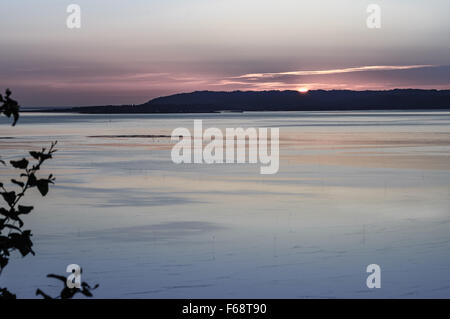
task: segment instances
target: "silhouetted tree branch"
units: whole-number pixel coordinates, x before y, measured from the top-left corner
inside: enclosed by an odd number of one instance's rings
[[[12,126],[15,126],[19,118],[19,111],[20,107],[17,101],[14,100],[10,98],[11,93],[10,89],[6,89],[5,92],[5,99],[0,93],[0,102],[4,104],[0,107],[0,113],[2,113],[9,118],[9,117],[13,116],[13,121]]]
[[[56,279],[62,282],[64,286],[59,295],[53,298],[47,294],[42,291],[41,289],[37,289],[36,294],[41,296],[45,299],[72,299],[77,293],[81,293],[83,295],[87,297],[93,297],[91,290],[94,290],[100,286],[97,284],[92,288],[88,283],[84,282],[81,283],[81,289],[75,288],[68,288],[66,282],[66,277],[54,274],[50,274],[46,277]]]
[[[31,230],[23,230],[24,223],[22,219],[22,215],[27,215],[35,208],[32,206],[25,206],[19,204],[29,189],[36,188],[43,197],[47,195],[49,190],[49,184],[54,184],[55,179],[52,174],[45,178],[38,177],[38,172],[45,161],[52,158],[56,151],[55,147],[57,143],[56,141],[51,143],[50,149],[43,148],[41,151],[29,151],[30,157],[19,160],[12,160],[8,163],[15,169],[20,170],[19,178],[10,180],[9,187],[0,180],[0,193],[1,197],[6,204],[6,207],[0,207],[0,274],[8,264],[11,253],[17,251],[24,257],[31,253],[33,255],[35,254],[32,248],[33,244],[31,240],[32,235]],[[87,283],[83,282],[80,289],[76,288],[71,289],[66,286],[66,277],[51,274],[46,277],[63,280],[65,286],[57,298],[66,299],[72,298],[75,294],[80,293],[88,297],[92,296],[91,290],[96,289],[98,285],[92,288]],[[3,104],[0,108],[0,112],[9,117],[13,116],[13,127],[19,119],[19,107],[18,102],[10,98],[11,92],[8,88],[5,93],[5,99],[0,93],[0,100]],[[0,288],[0,299],[14,299],[17,297],[6,289],[8,288]],[[50,296],[38,289],[35,294],[43,296],[41,297],[52,299]],[[5,161],[0,160],[0,164],[7,165]]]

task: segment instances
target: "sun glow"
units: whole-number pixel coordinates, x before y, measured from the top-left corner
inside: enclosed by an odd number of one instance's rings
[[[300,93],[306,93],[310,90],[306,87],[301,87],[297,89]]]

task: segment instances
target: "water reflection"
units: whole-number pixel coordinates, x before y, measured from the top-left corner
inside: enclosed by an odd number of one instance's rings
[[[99,297],[174,297],[178,298],[213,297],[446,297],[450,296],[450,259],[447,252],[450,247],[450,112],[307,112],[283,113],[167,115],[70,115],[24,114],[20,132],[0,125],[2,157],[8,159],[58,138],[60,148],[50,170],[58,180],[51,197],[34,215],[27,216],[27,223],[34,231],[37,256],[29,260],[18,260],[0,279],[21,297],[29,297],[29,285],[46,286],[44,275],[50,272],[60,273],[68,263],[77,262],[86,270],[86,280],[102,283],[95,295]],[[195,118],[203,118],[204,127],[280,127],[280,172],[272,176],[259,175],[259,165],[174,165],[170,159],[171,143],[167,137],[175,127],[192,127]],[[369,292],[365,286],[365,267],[371,263],[381,264],[383,271],[383,289]],[[160,135],[156,139],[137,135]]]

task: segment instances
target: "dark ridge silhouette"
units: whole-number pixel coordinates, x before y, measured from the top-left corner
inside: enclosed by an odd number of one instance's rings
[[[103,113],[206,113],[226,111],[238,112],[249,111],[311,111],[386,110],[450,109],[450,90],[395,89],[383,91],[315,90],[304,93],[296,91],[236,91],[230,92],[198,91],[190,93],[182,93],[153,99],[141,105],[124,105],[92,106],[45,110],[52,112]]]
[[[171,138],[171,135],[93,135],[91,136],[87,136],[90,138]]]

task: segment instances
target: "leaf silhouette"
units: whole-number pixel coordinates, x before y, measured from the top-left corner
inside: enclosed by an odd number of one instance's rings
[[[19,211],[18,213],[12,206],[9,211],[2,208],[1,213],[3,215],[8,218],[13,220],[19,222],[19,226],[21,227],[23,226],[23,222],[18,215],[19,215]],[[9,224],[5,224],[4,226],[3,224],[3,228],[10,226]],[[10,228],[12,227],[8,227]],[[19,231],[21,231],[20,229]]]
[[[44,293],[41,289],[37,289],[35,295],[37,296],[41,295],[44,299],[53,299],[52,297]]]
[[[44,299],[54,299],[58,298],[65,299],[71,299],[78,293],[80,293],[87,297],[92,297],[93,295],[91,291],[96,289],[100,286],[97,284],[92,288],[88,283],[84,282],[81,283],[81,289],[79,288],[68,288],[66,282],[67,282],[67,278],[63,276],[54,274],[48,274],[47,277],[56,279],[62,282],[64,286],[59,295],[55,298],[53,298],[46,294],[41,290],[39,288],[36,292],[36,295],[40,295],[44,297]]]
[[[80,291],[82,292],[81,293],[86,296],[88,297],[92,297],[93,295],[89,290],[85,289],[84,289]]]
[[[19,111],[20,107],[17,101],[14,100],[10,98],[11,92],[8,88],[5,93],[5,98],[2,98],[4,97],[0,95],[0,100],[3,104],[0,108],[0,113],[2,113],[6,116],[9,117],[13,116],[13,121],[12,126],[15,126],[19,118]]]
[[[18,213],[21,214],[28,214],[32,211],[34,207],[32,206],[25,206],[19,205],[18,208],[19,209]]]
[[[16,193],[13,191],[9,192],[5,192],[1,193],[1,194],[6,202],[11,206],[14,204],[16,197]]]
[[[15,161],[11,160],[10,162],[13,167],[16,168],[22,169],[26,169],[29,163],[24,157],[23,159],[19,161]]]
[[[33,244],[30,238],[32,235],[30,230],[26,230],[21,233],[13,233],[9,234],[8,238],[11,239],[11,240],[13,244],[13,248],[17,249],[21,254],[23,257],[29,254],[30,253],[34,255],[35,254],[31,247],[33,246]]]
[[[4,268],[8,264],[9,260],[9,259],[2,256],[0,256],[0,270]]]
[[[30,151],[29,154],[35,159],[39,159],[41,153],[39,152],[34,151]]]
[[[16,179],[11,179],[11,182],[21,187],[24,187],[25,184],[23,182],[15,180]]]
[[[0,288],[0,300],[11,300],[16,299],[16,295],[15,295],[10,292],[5,288]]]
[[[37,187],[42,196],[46,196],[49,190],[48,183],[49,185],[49,180],[43,179],[41,179],[37,181],[36,184]]]
[[[0,214],[4,216],[7,216],[9,212],[5,208],[1,207],[0,208]],[[4,224],[4,220],[2,220],[3,222]]]
[[[31,187],[35,187],[37,183],[37,179],[34,173],[31,173],[29,177],[28,178],[28,185]]]
[[[19,114],[18,109],[12,112],[14,120],[12,124],[12,126],[15,126],[18,120],[20,115]]]

